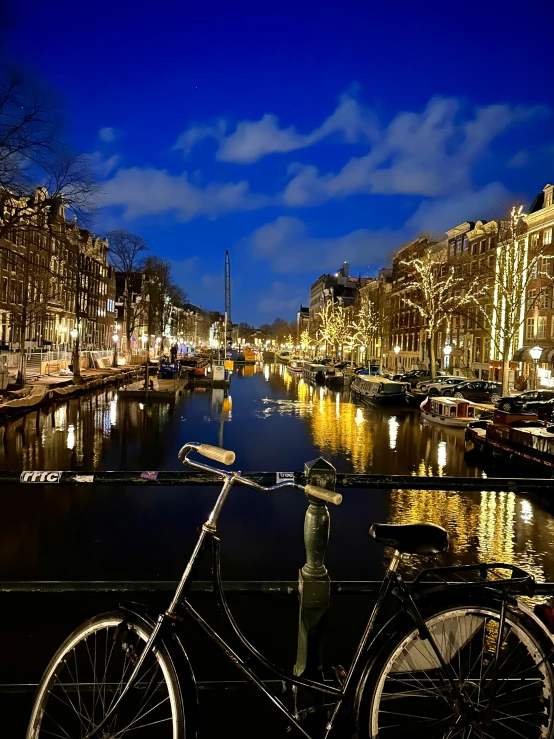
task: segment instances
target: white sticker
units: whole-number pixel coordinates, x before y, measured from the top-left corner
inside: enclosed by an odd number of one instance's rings
[[[75,482],[78,483],[92,483],[94,480],[94,475],[76,475],[75,478]]]
[[[42,483],[40,484],[49,483],[59,483],[62,475],[62,471],[27,471],[21,473],[20,480],[21,483]]]
[[[276,475],[276,482],[278,483],[290,480],[294,480],[294,473],[292,472],[277,472]]]

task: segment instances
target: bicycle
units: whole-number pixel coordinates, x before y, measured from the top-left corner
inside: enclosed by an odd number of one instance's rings
[[[96,616],[80,626],[63,643],[50,662],[39,685],[27,732],[27,739],[103,739],[128,736],[185,739],[199,736],[196,685],[193,670],[177,633],[184,616],[190,617],[279,711],[299,737],[317,739],[303,719],[313,710],[296,711],[268,689],[248,662],[253,660],[293,689],[314,693],[313,711],[324,711],[324,727],[316,733],[319,738],[399,739],[407,737],[444,738],[554,737],[554,639],[544,623],[515,597],[538,591],[532,576],[512,565],[497,564],[424,569],[409,586],[397,571],[404,555],[436,555],[448,549],[448,534],[443,528],[427,523],[397,525],[374,524],[369,531],[376,541],[392,549],[389,564],[349,670],[337,670],[333,680],[316,680],[290,675],[267,659],[245,638],[228,606],[222,586],[217,522],[233,485],[240,484],[266,493],[294,486],[313,498],[338,505],[343,498],[336,492],[287,480],[267,488],[241,476],[240,472],[223,470],[189,458],[193,452],[226,465],[234,463],[234,452],[192,442],[182,448],[178,457],[187,466],[217,475],[223,482],[213,510],[199,532],[198,539],[168,608],[154,621],[142,607],[125,603],[116,611]],[[214,592],[227,622],[249,659],[239,656],[190,604],[188,594],[197,564],[208,549],[211,554]],[[392,600],[399,604],[392,617],[382,618],[384,605]]]

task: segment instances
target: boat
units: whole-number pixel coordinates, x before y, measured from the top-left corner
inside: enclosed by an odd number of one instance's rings
[[[250,349],[244,349],[243,351],[239,351],[236,356],[235,363],[241,365],[254,365],[256,362],[256,355],[254,351]]]
[[[475,420],[479,407],[469,401],[462,399],[438,396],[440,397],[427,397],[420,405],[421,416],[426,420],[445,425],[455,427],[466,427],[469,422]]]
[[[277,361],[284,363],[288,363],[291,359],[291,355],[290,352],[286,351],[283,351],[276,353],[276,357]]]
[[[368,375],[356,375],[350,386],[353,393],[359,396],[366,401],[384,404],[392,404],[396,402],[406,402],[409,387],[409,383],[389,380],[385,378]]]
[[[299,373],[303,372],[304,366],[304,361],[298,358],[292,358],[287,366],[289,370],[294,373]]]
[[[303,367],[303,376],[307,381],[323,384],[325,380],[326,373],[328,369],[327,365],[317,364],[319,363],[304,362]]]
[[[511,413],[495,409],[492,419],[480,419],[467,424],[465,435],[465,446],[466,452],[475,451],[481,453],[489,452],[495,455],[522,462],[528,462],[548,468],[551,472],[554,471],[554,425],[538,419],[537,413]]]

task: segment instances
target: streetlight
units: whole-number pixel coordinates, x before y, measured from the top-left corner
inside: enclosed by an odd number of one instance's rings
[[[75,340],[78,336],[78,330],[75,328],[74,328],[70,330],[70,335],[73,340]]]
[[[443,349],[443,352],[445,356],[445,367],[446,369],[449,365],[449,358],[452,351],[452,347],[450,344],[446,344]]]
[[[542,355],[542,349],[540,346],[536,345],[529,350],[530,356],[534,360],[535,366],[534,389],[537,389],[538,381],[538,362]]]

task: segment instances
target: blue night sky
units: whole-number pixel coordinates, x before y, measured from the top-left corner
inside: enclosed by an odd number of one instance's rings
[[[29,0],[14,12],[13,25],[5,40],[10,57],[36,70],[60,92],[69,116],[72,144],[90,154],[98,177],[104,182],[96,231],[123,228],[145,236],[153,252],[173,260],[175,277],[195,303],[222,311],[224,251],[230,249],[233,280],[233,319],[256,323],[293,317],[300,303],[308,300],[310,283],[324,271],[334,271],[347,259],[354,274],[373,275],[394,249],[423,230],[442,231],[463,221],[498,216],[515,200],[529,201],[554,176],[553,105],[554,74],[552,34],[554,3],[540,0],[531,6],[488,0],[458,3],[412,2],[228,2],[77,2]]]

